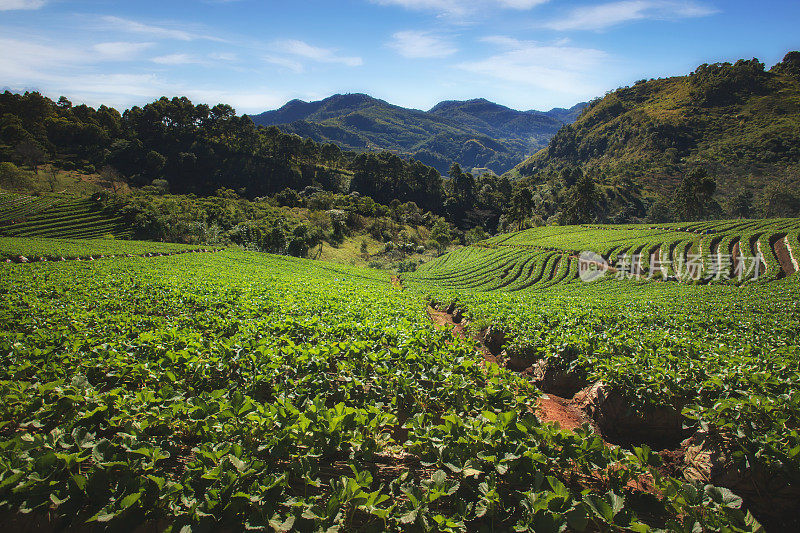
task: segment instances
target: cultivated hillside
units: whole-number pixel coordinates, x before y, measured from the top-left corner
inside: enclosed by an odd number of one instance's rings
[[[530,176],[543,171],[559,171],[565,167],[594,165],[638,179],[646,189],[667,194],[688,169],[700,165],[705,166],[717,179],[720,193],[727,195],[741,189],[756,189],[781,183],[787,186],[800,183],[800,53],[792,52],[780,63],[768,70],[757,60],[702,65],[688,76],[641,81],[630,87],[622,88],[592,102],[575,123],[559,131],[546,148],[529,158],[513,170],[511,175]]]
[[[442,102],[427,112],[399,107],[363,94],[335,95],[317,102],[294,100],[277,110],[251,116],[255,124],[265,126],[279,126],[281,130],[311,138],[320,142],[334,142],[347,149],[366,150],[386,149],[411,156],[446,173],[453,161],[468,169],[489,169],[497,173],[505,172],[520,160],[546,145],[549,140],[564,124],[572,121],[584,104],[578,105],[569,110],[555,109],[549,112],[529,111],[517,111],[485,100],[453,101]]]

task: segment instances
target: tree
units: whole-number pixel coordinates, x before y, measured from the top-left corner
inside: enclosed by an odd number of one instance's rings
[[[279,205],[292,208],[302,206],[303,200],[297,191],[293,189],[287,188],[282,191],[276,194],[275,198]]]
[[[465,242],[469,245],[487,239],[489,236],[482,227],[478,226],[466,232],[465,237]]]
[[[0,185],[12,188],[24,188],[30,186],[30,184],[27,179],[24,172],[11,162],[2,162],[0,165]]]
[[[740,218],[749,218],[752,212],[753,198],[753,193],[750,191],[742,191],[735,196],[731,201],[729,210],[731,215],[732,216]]]
[[[659,196],[652,204],[649,208],[647,214],[647,220],[650,222],[662,223],[675,221],[674,203],[666,198]]]
[[[800,213],[800,198],[786,183],[777,183],[769,186],[764,192],[759,203],[759,210],[762,217],[797,217]]]
[[[54,165],[50,165],[45,174],[48,184],[50,187],[51,192],[55,192],[56,186],[58,182],[57,179],[57,170]]]
[[[111,187],[114,193],[117,193],[122,184],[124,183],[118,171],[109,165],[105,165],[100,171],[100,175]]]
[[[785,56],[782,62],[774,67],[775,70],[800,79],[800,52],[796,51],[790,51]]]
[[[561,179],[563,180],[567,187],[572,187],[583,174],[580,168],[576,167],[565,167],[560,174]]]
[[[568,191],[564,220],[564,224],[578,224],[590,222],[596,217],[599,207],[599,194],[591,176],[587,174],[581,174],[573,186]]]
[[[679,218],[685,221],[708,218],[711,214],[719,210],[719,205],[712,199],[716,189],[716,182],[703,167],[697,167],[684,176],[675,197],[675,211]]]
[[[444,219],[440,218],[435,223],[430,234],[430,238],[437,243],[437,250],[440,252],[444,251],[451,243],[451,232],[448,224]]]
[[[508,219],[510,223],[515,224],[518,230],[523,229],[524,221],[530,216],[533,206],[533,195],[530,189],[526,188],[519,188],[513,192],[506,218]]]
[[[149,175],[154,176],[158,175],[166,164],[166,157],[154,150],[150,150],[147,154],[145,158],[146,167]]]
[[[332,143],[327,143],[322,146],[321,152],[323,160],[327,163],[332,166],[338,162],[342,155],[341,150],[338,146]]]
[[[32,140],[25,140],[18,144],[16,148],[16,152],[22,159],[24,163],[31,167],[38,176],[38,167],[46,161],[46,152],[38,143]]]
[[[151,183],[151,187],[159,194],[168,194],[170,189],[169,182],[164,179],[154,179]]]
[[[449,171],[449,175],[453,181],[453,193],[455,197],[462,201],[468,201],[473,197],[475,181],[471,174],[463,172],[461,168],[457,163],[453,163]]]

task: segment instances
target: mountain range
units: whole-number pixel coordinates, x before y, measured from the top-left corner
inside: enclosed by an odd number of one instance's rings
[[[338,94],[322,100],[313,102],[292,100],[279,109],[249,116],[259,126],[276,126],[283,131],[314,139],[319,142],[330,142],[351,150],[385,150],[416,159],[446,174],[453,162],[478,174],[488,171],[502,174],[545,146],[561,127],[576,120],[586,104],[578,104],[569,109],[558,108],[547,111],[519,111],[482,99],[442,102],[427,111],[404,108],[364,94]]]

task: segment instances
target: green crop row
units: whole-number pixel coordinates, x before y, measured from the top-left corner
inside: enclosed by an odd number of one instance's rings
[[[132,241],[109,239],[64,239],[0,237],[0,259],[24,257],[30,261],[34,261],[43,258],[51,260],[94,257],[113,255],[140,255],[150,253],[171,253],[198,249],[197,245],[191,245],[138,241]]]
[[[403,274],[405,286],[437,302],[455,302],[476,335],[487,328],[504,333],[506,356],[545,361],[558,368],[568,368],[587,385],[598,382],[623,396],[632,412],[645,413],[665,408],[684,414],[684,436],[698,430],[714,432],[728,443],[732,459],[740,470],[756,469],[795,487],[800,480],[800,318],[798,303],[800,277],[783,269],[775,242],[780,237],[797,259],[798,221],[781,220],[698,223],[653,229],[636,225],[595,228],[537,228],[481,243],[470,255],[474,260],[463,269],[481,273],[484,279],[520,271],[499,266],[488,270],[494,250],[527,250],[528,261],[539,261],[547,253],[546,283],[538,282],[517,291],[518,285],[466,284],[452,281],[460,269],[457,252],[420,272]],[[766,268],[757,282],[715,281],[706,284],[659,282],[647,278],[651,252],[666,264],[667,279],[676,276],[676,264],[695,253],[705,269],[719,262],[730,275],[735,267],[719,258],[732,253],[735,247],[748,259],[760,251]],[[589,284],[579,280],[576,260],[565,261],[578,248],[605,254],[612,264],[625,254],[642,253],[643,277],[630,279],[609,272]],[[538,251],[562,246],[566,254]],[[476,254],[483,254],[486,265],[474,259]],[[564,258],[556,266],[554,257]]]
[[[753,531],[761,529],[730,491],[671,477],[662,466],[660,457],[644,445],[625,449],[605,445],[588,426],[571,433],[540,421],[534,411],[540,394],[525,377],[483,361],[473,342],[433,328],[425,312],[427,301],[413,286],[394,288],[385,272],[233,250],[212,254],[184,254],[153,260],[118,258],[105,261],[0,265],[0,513],[46,517],[58,528],[95,524],[108,529],[326,531],[506,531],[685,531],[702,530]],[[575,287],[577,283],[562,283],[576,267],[564,254],[549,254],[545,270],[553,287]],[[466,250],[462,258],[474,262],[487,253],[502,262],[518,257],[515,251]],[[530,291],[517,291],[498,298],[497,317]]]

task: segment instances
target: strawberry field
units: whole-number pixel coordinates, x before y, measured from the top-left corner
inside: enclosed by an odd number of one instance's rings
[[[567,237],[545,233],[527,237],[516,234],[447,254],[393,285],[388,272],[233,250],[215,253],[0,265],[0,518],[19,527],[70,527],[75,530],[234,531],[758,531],[776,518],[764,512],[762,501],[715,471],[706,477],[698,456],[725,453],[730,470],[755,483],[770,481],[768,496],[791,497],[800,475],[797,276],[786,273],[753,283],[691,283],[607,277],[590,284],[580,282]],[[583,390],[592,422],[571,432],[547,421],[536,408],[552,383]],[[447,309],[473,333],[474,340],[433,328],[426,311],[430,302]],[[660,432],[622,430],[630,413],[664,413]],[[617,418],[590,396],[593,384],[625,406]],[[700,440],[677,461],[669,453],[688,437]],[[668,230],[661,242],[684,242],[685,232]],[[538,379],[522,369],[535,366],[557,380]],[[8,250],[49,245],[10,240]],[[496,352],[498,364],[486,361],[479,342]],[[780,227],[777,232],[798,246],[797,232]],[[643,236],[621,227],[634,247]]]

